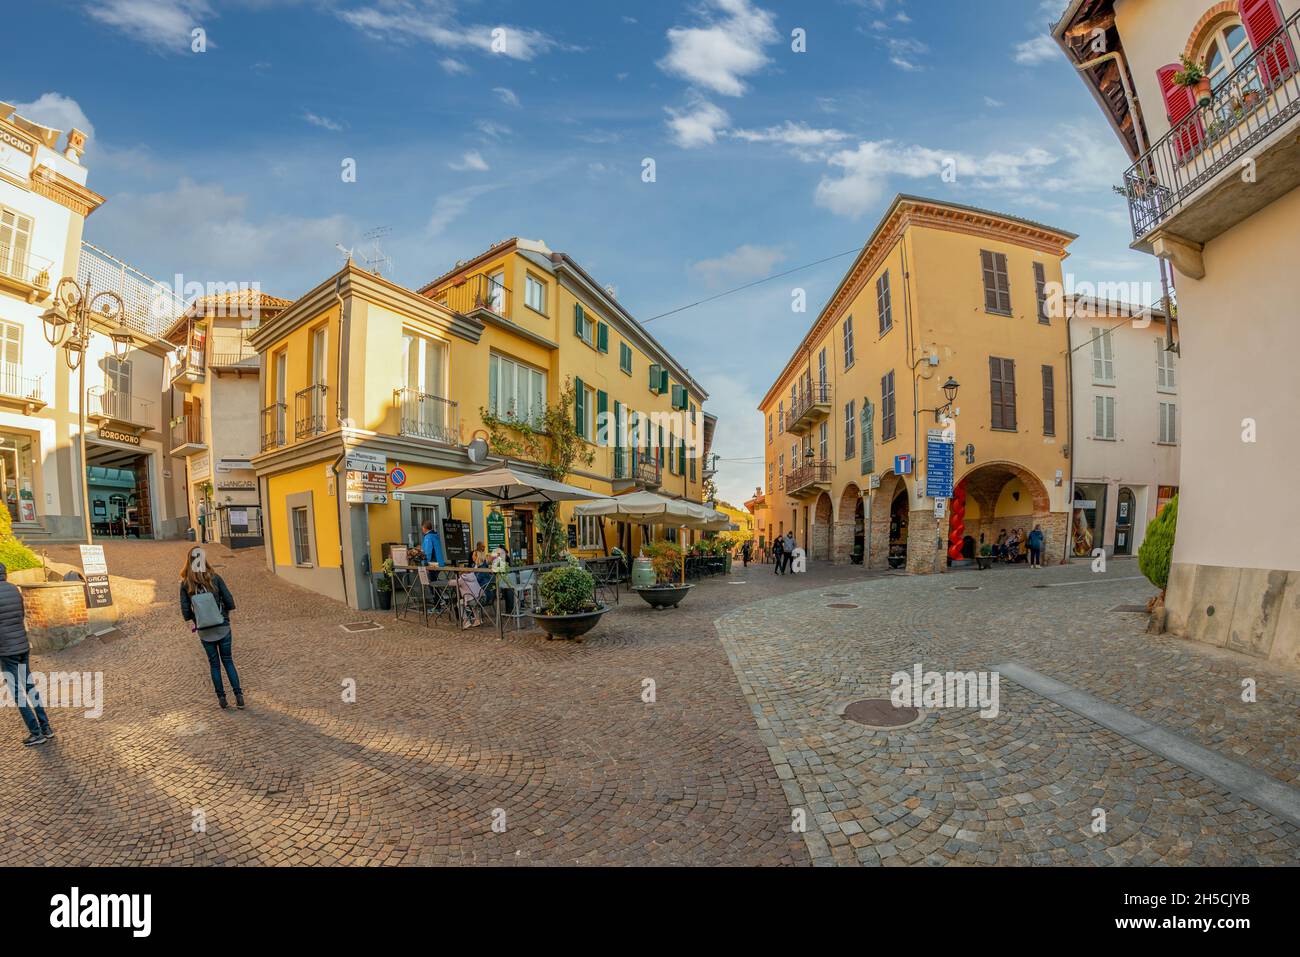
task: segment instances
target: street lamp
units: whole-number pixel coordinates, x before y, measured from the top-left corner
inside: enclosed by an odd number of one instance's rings
[[[936,423],[940,422],[943,415],[951,410],[960,387],[960,385],[954,377],[950,376],[941,388],[947,401],[946,404],[940,407],[931,409],[922,409],[918,411],[930,411],[934,413]]]
[[[52,347],[63,349],[65,361],[69,369],[78,372],[78,426],[84,534],[87,545],[92,542],[91,519],[88,486],[85,429],[85,358],[90,342],[92,321],[113,326],[110,336],[114,357],[122,361],[134,343],[134,335],[125,323],[125,305],[120,295],[108,290],[93,292],[88,280],[84,286],[72,277],[62,277],[58,283],[53,303],[41,316],[43,335]]]

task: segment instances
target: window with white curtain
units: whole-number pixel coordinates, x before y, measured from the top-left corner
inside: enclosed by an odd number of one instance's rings
[[[540,428],[543,420],[547,389],[546,373],[494,353],[490,358],[489,381],[489,410],[501,418],[512,418]]]
[[[600,519],[596,516],[578,516],[578,548],[585,550],[593,550],[602,549],[604,544],[600,526]]]

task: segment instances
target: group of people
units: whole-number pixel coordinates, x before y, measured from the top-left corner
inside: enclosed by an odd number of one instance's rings
[[[1041,568],[1044,534],[1040,525],[1036,525],[1023,540],[1020,528],[1014,528],[1009,532],[1003,527],[991,549],[991,556],[994,560],[1012,563],[1019,561],[1022,546],[1027,550],[1029,568]]]
[[[787,531],[784,536],[779,536],[773,541],[772,551],[774,566],[774,573],[784,575],[792,566],[797,545],[792,531]]]

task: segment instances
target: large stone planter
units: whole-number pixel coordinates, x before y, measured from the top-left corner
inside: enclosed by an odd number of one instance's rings
[[[676,584],[674,585],[658,585],[647,588],[636,589],[637,593],[653,608],[658,609],[671,607],[675,608],[687,597],[694,584]]]
[[[80,570],[69,565],[49,561],[46,568],[28,569],[10,572],[8,580],[19,587],[23,597],[29,641],[33,652],[40,654],[60,651],[77,644],[88,637],[109,631],[117,625],[119,618],[116,604],[101,608],[87,608],[85,584],[80,579],[64,580],[63,575]]]
[[[602,615],[609,610],[608,606],[602,606],[596,610],[567,615],[551,615],[535,612],[531,616],[547,635],[548,639],[577,639],[593,629],[598,623]]]

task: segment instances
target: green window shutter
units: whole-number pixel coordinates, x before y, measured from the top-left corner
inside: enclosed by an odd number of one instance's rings
[[[596,439],[598,444],[609,445],[608,423],[603,431],[604,437],[603,444],[600,440],[602,433],[601,425],[603,418],[608,413],[608,394],[604,391],[598,391],[596,395],[596,407],[595,426],[596,434],[592,437]]]
[[[584,321],[585,315],[583,307],[580,303],[575,303],[574,310],[574,321],[575,335],[582,339],[584,332]]]
[[[585,390],[583,382],[580,378],[575,378],[575,428],[579,435],[584,435],[584,429],[585,417],[584,402]]]
[[[597,347],[599,352],[607,353],[609,349],[608,344],[608,325],[602,322],[597,326]]]
[[[659,390],[660,394],[668,393],[669,389],[669,374],[667,370],[663,369],[660,374],[661,378],[660,386]]]
[[[649,385],[650,391],[657,393],[661,391],[661,384],[662,380],[661,373],[661,367],[656,364],[651,364],[649,368]]]
[[[665,439],[663,426],[659,426],[658,431],[658,443],[657,458],[659,467],[662,469],[664,465],[665,455]]]
[[[679,459],[678,474],[684,474],[686,470],[686,444],[684,440],[681,440],[679,448]]]

